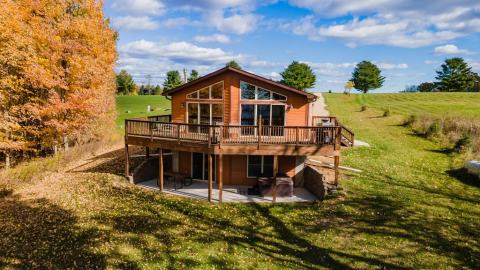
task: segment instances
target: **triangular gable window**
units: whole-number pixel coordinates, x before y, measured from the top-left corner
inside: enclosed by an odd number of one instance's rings
[[[224,85],[223,81],[216,83],[207,87],[201,89],[190,93],[186,95],[187,100],[188,99],[215,99],[219,100],[223,99],[223,93]]]
[[[241,91],[241,99],[244,100],[269,100],[286,101],[287,97],[278,93],[259,87],[256,86],[246,82],[241,81],[240,85]]]

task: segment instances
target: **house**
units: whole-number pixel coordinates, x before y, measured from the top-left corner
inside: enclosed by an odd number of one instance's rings
[[[171,115],[125,120],[126,176],[132,178],[132,173],[129,167],[129,145],[136,145],[146,147],[148,157],[151,149],[158,149],[159,157],[145,174],[158,178],[159,190],[163,190],[165,176],[204,180],[208,185],[208,199],[212,201],[212,189],[218,189],[218,200],[222,202],[222,190],[224,185],[258,187],[259,177],[273,179],[277,176],[289,179],[292,186],[303,184],[303,170],[307,156],[334,157],[335,184],[339,176],[338,170],[341,145],[353,144],[353,133],[339,124],[335,117],[312,116],[312,105],[318,96],[311,93],[299,90],[245,71],[229,67],[226,67],[163,93],[171,102]],[[270,190],[275,201],[277,184]]]

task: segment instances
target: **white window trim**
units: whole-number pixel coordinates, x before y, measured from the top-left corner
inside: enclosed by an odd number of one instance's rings
[[[247,169],[247,178],[255,178],[259,176],[250,176],[249,165],[250,155],[247,155],[247,165],[246,163]],[[259,173],[263,174],[264,172],[264,155],[259,156],[261,157],[261,172]]]
[[[284,95],[266,88],[257,86],[257,85],[244,81],[240,81],[240,88],[239,86],[240,92],[240,100],[243,101],[271,101],[286,102],[288,99],[288,97]],[[249,84],[255,87],[255,98],[253,99],[243,99],[242,97],[242,93],[241,84],[244,83]],[[270,92],[270,99],[266,100],[259,100],[258,97],[258,88],[260,88],[266,90]],[[273,93],[277,94],[281,96],[285,97],[285,100],[274,100],[273,97]]]
[[[191,100],[224,100],[224,93],[225,85],[224,80],[222,80],[202,88],[191,92],[186,94],[186,99]],[[221,82],[223,86],[222,89],[222,98],[218,99],[219,98],[212,98],[212,92],[211,94],[212,89],[212,86],[217,84],[219,83]],[[209,94],[209,98],[208,99],[204,99],[200,98],[200,94],[199,91],[208,87]],[[197,98],[188,98],[187,96],[194,93],[197,92]]]

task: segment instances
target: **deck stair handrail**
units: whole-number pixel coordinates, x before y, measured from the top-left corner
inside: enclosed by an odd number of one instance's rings
[[[341,123],[338,119],[338,118],[331,116],[313,116],[312,119],[312,125],[315,126],[321,126],[326,123],[330,123],[336,126],[342,127],[341,128],[341,140],[342,144],[349,147],[353,147],[355,139],[354,141],[355,136],[353,131],[352,131]]]
[[[185,141],[203,143],[209,145],[246,145],[251,144],[266,145],[285,144],[298,146],[305,145],[334,145],[336,148],[339,143],[339,136],[341,133],[341,127],[337,126],[330,126],[326,127],[316,126],[270,126],[248,125],[207,125],[152,121],[144,119],[125,119],[126,136],[133,136],[144,137],[154,139],[169,139],[180,142]]]

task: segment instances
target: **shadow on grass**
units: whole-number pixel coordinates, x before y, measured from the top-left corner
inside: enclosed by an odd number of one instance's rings
[[[72,172],[82,172],[101,173],[116,174],[114,175],[124,176],[125,172],[125,152],[124,148],[122,148],[92,157],[87,160],[87,162],[69,171]],[[130,168],[135,168],[146,158],[142,156],[131,157],[135,155],[144,154],[144,150],[140,147],[130,146]]]
[[[93,252],[92,248],[96,246],[99,235],[95,229],[83,229],[77,226],[77,220],[72,213],[42,199],[24,201],[8,192],[2,192],[3,196],[0,200],[0,268],[31,269],[106,269],[106,257]]]
[[[458,169],[454,169],[446,171],[448,175],[454,178],[467,185],[480,188],[480,180],[476,175],[470,174],[466,168],[460,168]]]

